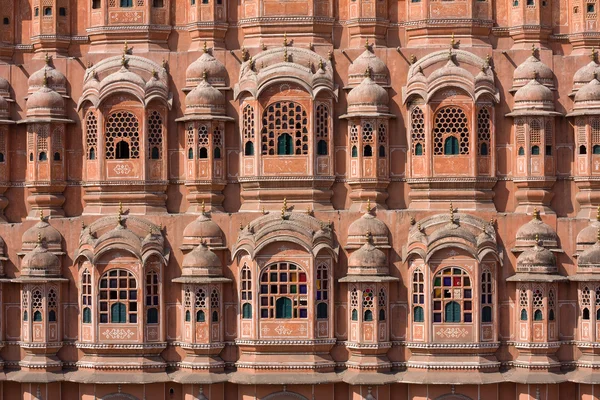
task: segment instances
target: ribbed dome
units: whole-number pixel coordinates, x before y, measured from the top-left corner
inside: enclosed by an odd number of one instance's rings
[[[65,103],[63,97],[57,92],[46,86],[44,86],[32,94],[26,101],[27,113],[27,117],[64,117],[65,113]]]
[[[595,77],[591,81],[580,88],[574,96],[575,108],[577,108],[577,103],[586,102],[584,103],[596,102],[600,102],[600,83]]]
[[[452,57],[448,57],[450,58],[444,66],[433,71],[427,78],[427,82],[434,82],[439,79],[447,79],[448,77],[452,77],[455,79],[460,77],[470,82],[474,81],[475,78],[471,72],[457,65]]]
[[[22,261],[22,268],[21,275],[29,277],[39,277],[60,276],[60,261],[56,255],[49,251],[43,243],[40,236],[37,246],[31,251],[25,255]]]
[[[185,114],[225,114],[225,98],[222,93],[207,82],[207,80],[202,80],[194,89],[187,94],[186,99],[186,107]]]
[[[182,265],[183,270],[181,275],[186,277],[193,276],[222,276],[222,263],[218,256],[213,252],[203,243],[201,244],[197,246],[189,253],[184,257]]]
[[[540,106],[547,107],[551,105],[553,109],[554,98],[552,91],[535,79],[532,79],[524,86],[517,91],[514,97],[515,109],[519,104],[536,108]]]
[[[541,242],[543,246],[550,248],[554,248],[558,247],[558,236],[554,229],[545,223],[540,218],[539,213],[536,209],[534,213],[533,219],[529,222],[520,227],[516,234],[516,245],[520,247],[528,247],[537,243],[537,238]]]
[[[388,71],[387,67],[383,61],[373,53],[367,49],[351,63],[348,69],[348,83],[352,86],[360,84],[364,78],[364,74],[367,69],[369,70],[374,81],[382,86],[387,84]]]
[[[592,246],[587,249],[579,256],[578,261],[578,267],[587,267],[589,268],[600,267],[600,241],[596,241],[596,243]]]
[[[389,272],[389,267],[385,253],[373,245],[370,240],[361,247],[350,255],[348,262],[348,275],[387,275]]]
[[[205,72],[208,76],[207,80],[210,85],[222,87],[226,86],[227,71],[224,65],[207,51],[205,51],[197,60],[190,64],[186,71],[186,87],[194,87],[198,85],[198,83],[202,81]]]
[[[53,227],[47,222],[44,220],[40,220],[37,224],[25,231],[25,232],[22,236],[22,247],[23,251],[33,250],[38,245],[38,235],[46,247],[53,250],[60,250],[62,247],[62,236],[58,230]]]
[[[203,242],[213,247],[219,247],[223,246],[223,233],[220,227],[205,214],[203,213],[196,219],[186,226],[183,232],[183,244],[197,246]]]
[[[108,86],[112,84],[119,83],[123,83],[134,84],[142,88],[145,88],[146,83],[143,78],[139,75],[131,71],[124,66],[117,71],[109,75],[101,81],[100,86],[100,90],[102,90]]]
[[[523,63],[516,68],[513,75],[513,86],[511,90],[515,90],[525,85],[533,79],[537,79],[542,84],[549,87],[553,87],[553,81],[554,79],[552,70],[548,66],[543,63],[536,57],[532,55],[526,59]]]
[[[556,264],[556,257],[552,252],[536,243],[533,247],[523,252],[517,259],[517,272],[532,273],[553,273],[557,271]]]
[[[350,224],[348,231],[348,240],[347,242],[349,246],[361,246],[367,242],[366,236],[369,232],[375,245],[389,245],[389,230],[386,224],[378,219],[370,213],[366,213],[358,219]]]
[[[573,80],[574,88],[579,88],[584,85],[588,83],[596,77],[597,72],[600,72],[600,65],[597,64],[595,59],[575,72]]]
[[[67,81],[66,77],[62,73],[51,66],[48,63],[41,69],[31,74],[28,80],[29,94],[32,94],[44,86],[45,79],[48,87],[61,95],[66,95]]]
[[[388,106],[389,98],[387,91],[368,76],[363,79],[360,85],[357,86],[350,91],[347,98],[348,104],[348,112],[375,112],[386,113],[390,110]]]

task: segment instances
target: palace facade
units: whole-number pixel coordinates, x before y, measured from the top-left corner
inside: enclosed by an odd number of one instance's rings
[[[598,0],[341,0],[0,0],[0,399],[175,400],[600,400],[600,61],[595,49],[600,43]]]

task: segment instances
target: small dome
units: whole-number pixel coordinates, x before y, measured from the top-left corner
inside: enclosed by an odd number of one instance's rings
[[[516,247],[529,247],[537,243],[537,240],[541,241],[542,245],[547,248],[558,248],[558,235],[552,228],[540,219],[539,211],[536,210],[531,221],[519,228],[516,234]]]
[[[142,241],[140,237],[135,233],[123,226],[123,222],[119,221],[116,226],[112,229],[108,231],[103,234],[98,238],[96,246],[99,246],[103,243],[109,241],[114,241],[122,243],[126,243],[136,248],[140,246]]]
[[[347,98],[348,104],[348,112],[357,112],[361,111],[370,112],[379,112],[386,113],[390,110],[388,106],[389,98],[387,91],[368,76],[363,79],[360,85],[357,86],[350,91]]]
[[[595,244],[598,240],[598,235],[600,231],[600,208],[599,206],[597,218],[586,227],[579,232],[576,238],[576,248],[578,252],[580,252]]]
[[[600,267],[600,242],[596,241],[594,245],[585,250],[579,257],[577,261],[578,267],[596,268]]]
[[[101,91],[108,86],[114,84],[124,83],[137,85],[141,88],[145,88],[146,83],[143,78],[139,75],[131,71],[124,65],[119,70],[109,75],[101,81],[99,90]]]
[[[154,90],[159,90],[168,92],[168,88],[166,84],[163,80],[158,79],[158,78],[155,72],[154,74],[150,80],[146,83],[146,92],[150,93]]]
[[[205,214],[203,213],[196,219],[186,226],[183,232],[183,244],[186,245],[197,246],[203,242],[212,247],[219,247],[223,246],[223,233],[220,227]]]
[[[371,213],[367,212],[362,217],[351,223],[348,229],[348,246],[353,247],[358,247],[367,242],[366,236],[369,231],[374,245],[389,245],[389,230],[386,224],[375,217]]]
[[[454,79],[464,79],[470,82],[474,82],[475,78],[471,72],[457,65],[454,60],[453,56],[449,53],[449,58],[446,64],[441,68],[435,70],[427,77],[427,81],[431,83],[439,79],[446,80],[450,77]]]
[[[44,81],[46,81],[48,87],[63,96],[66,95],[67,81],[66,77],[59,71],[49,65],[49,59],[45,66],[31,75],[28,80],[29,94],[32,94],[44,86]]]
[[[575,108],[577,108],[577,103],[581,103],[600,102],[600,83],[595,77],[591,81],[580,88],[574,96]]]
[[[533,79],[537,79],[542,84],[550,88],[554,86],[554,78],[552,70],[548,66],[543,63],[536,57],[533,55],[526,59],[523,63],[516,68],[513,75],[513,86],[511,90],[512,91],[524,86]]]
[[[202,243],[197,246],[189,253],[184,257],[182,265],[183,270],[182,272],[182,276],[213,276],[222,276],[222,263],[218,256],[207,247],[205,243]]]
[[[0,78],[0,97],[9,98],[10,96],[10,83],[5,79],[1,77]]]
[[[56,255],[49,251],[43,243],[40,235],[36,247],[24,256],[22,263],[22,270],[21,272],[22,276],[35,277],[60,276],[60,261]]]
[[[575,72],[573,80],[573,86],[574,90],[578,89],[585,85],[595,78],[597,73],[600,72],[600,65],[597,64],[595,60],[593,60]]]
[[[383,85],[387,84],[388,71],[387,67],[383,61],[373,53],[367,49],[351,63],[348,69],[348,81],[349,85],[354,86],[360,84],[364,78],[364,74],[367,68],[370,72],[373,80],[378,84]]]
[[[54,251],[56,250],[60,251],[62,248],[62,236],[59,231],[52,226],[42,218],[37,224],[25,231],[22,237],[22,247],[23,251],[29,251],[34,249],[38,243],[38,238],[39,236],[46,247]]]
[[[521,253],[517,259],[517,272],[530,273],[552,273],[557,271],[556,264],[556,256],[549,250],[536,243],[532,248],[528,249]]]
[[[554,108],[554,98],[552,91],[535,79],[533,79],[515,92],[514,100],[515,108],[541,108],[539,107],[547,108],[549,107]]]
[[[65,113],[65,103],[63,97],[57,92],[46,86],[44,86],[32,94],[26,101],[27,113],[27,117],[64,117]]]
[[[226,87],[226,80],[228,75],[225,66],[220,61],[215,58],[205,49],[205,51],[197,60],[190,64],[186,71],[186,86],[192,88],[198,85],[203,79],[204,72],[206,73],[208,82],[211,86]]]
[[[352,253],[348,259],[348,275],[387,275],[389,272],[389,268],[386,256],[384,252],[373,245],[370,240],[369,241],[357,250]]]
[[[194,89],[187,94],[186,99],[186,107],[185,114],[225,114],[225,97],[219,90],[215,88],[206,80],[202,80]]]

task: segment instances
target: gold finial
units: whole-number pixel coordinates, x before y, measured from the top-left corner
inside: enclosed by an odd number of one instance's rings
[[[370,50],[370,46],[368,38],[366,38],[364,47],[365,47],[366,50]]]
[[[492,217],[491,217],[489,222],[490,226],[494,226],[495,222],[494,218]]]
[[[410,225],[415,225],[416,221],[414,217],[412,215],[410,218]]]
[[[288,55],[287,46],[284,50],[283,60],[284,62],[288,62]]]
[[[596,61],[597,52],[596,51],[595,47],[592,47],[590,57],[591,61]]]
[[[310,206],[307,206],[306,213],[306,214],[310,215],[312,212],[312,210]]]
[[[537,48],[536,48],[535,44],[532,44],[531,51],[531,55],[537,58],[536,55]]]
[[[365,237],[368,243],[372,243],[372,234],[370,230],[367,230],[366,235],[365,233]]]
[[[240,220],[240,228],[239,228],[241,232],[244,228],[244,226],[242,222]]]
[[[600,227],[597,232],[597,243],[600,243]]]
[[[262,208],[262,214],[264,215],[268,214],[267,213],[264,206]]]
[[[208,53],[207,41],[204,41],[203,47],[203,51],[204,53]]]
[[[371,209],[371,206],[370,199],[371,198],[367,199],[366,212],[369,213],[370,213]]]
[[[450,60],[452,60],[453,54],[452,50],[454,49],[451,46],[448,51],[447,59]]]
[[[253,57],[250,57],[248,61],[249,65],[249,67],[252,71],[254,67],[254,64]]]
[[[81,229],[84,230],[85,228],[85,224],[83,220],[81,222]]]
[[[597,208],[597,212],[596,219],[598,221],[600,221],[600,204]]]
[[[320,59],[319,62],[318,66],[320,70],[325,70],[324,63],[322,59]]]
[[[204,70],[202,75],[203,81],[207,81],[207,72],[208,71]]]
[[[451,39],[451,48],[455,48],[456,43],[455,41],[454,32],[452,32]]]
[[[328,60],[331,61],[333,60],[333,52],[334,51],[330,50],[328,52]]]
[[[536,232],[535,241],[536,245],[540,245],[539,233],[538,235]]]
[[[44,87],[47,87],[48,81],[47,70],[45,69],[44,68],[43,84]]]
[[[267,45],[264,43],[262,43],[262,49],[263,51],[267,50]]]
[[[123,55],[127,54],[129,50],[128,48],[128,44],[127,40],[124,42]]]
[[[286,47],[288,46],[287,34],[285,31],[284,33],[283,46]]]
[[[201,213],[204,214],[205,214],[206,209],[205,206],[205,202],[206,201],[202,200],[201,207]]]
[[[417,230],[420,231],[422,230],[422,227],[420,222],[418,222],[417,225]]]
[[[154,68],[151,73],[152,77],[152,78],[157,79],[157,77],[158,75],[156,70]]]
[[[42,237],[40,232],[38,232],[37,238],[37,242],[38,246],[41,246],[42,242]]]
[[[538,209],[536,208],[534,208],[532,216],[533,216],[533,220],[540,220],[540,213]]]
[[[123,207],[122,202],[119,202],[118,214],[121,215],[123,215]]]
[[[39,217],[40,221],[44,221],[44,214],[43,210],[40,210],[39,213]]]
[[[369,67],[367,65],[367,67],[364,73],[364,77],[367,78],[367,77],[370,78],[371,76],[371,71]]]
[[[411,54],[410,57],[410,62],[411,64],[415,64],[417,61],[417,57],[413,54]]]
[[[244,47],[243,46],[241,50],[242,54],[242,60],[244,61],[248,60],[249,53],[247,49]]]
[[[45,65],[49,65],[50,63],[50,59],[51,59],[47,51],[45,54],[44,61],[45,59]]]
[[[281,210],[281,218],[283,219],[285,218],[285,214],[287,210],[287,198],[284,198]]]
[[[167,59],[164,59],[163,57],[162,62],[162,68],[166,71],[168,64],[168,63]]]
[[[451,201],[450,205],[450,209],[449,207],[450,213],[450,220],[453,224],[455,222],[455,218],[454,216],[455,210]]]
[[[121,65],[124,67],[128,66],[127,65],[127,60],[125,54],[126,53],[123,53],[121,59]]]

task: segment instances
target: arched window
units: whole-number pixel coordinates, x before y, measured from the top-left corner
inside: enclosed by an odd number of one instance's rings
[[[217,311],[213,311],[212,313],[212,317],[211,321],[214,322],[218,322],[219,320],[219,315]]]
[[[190,310],[186,310],[185,315],[185,322],[190,322],[191,320],[191,315]]]
[[[83,272],[81,276],[81,302],[83,309],[83,323],[91,323],[92,292],[91,275],[87,267]],[[86,318],[86,310],[89,315]]]
[[[519,147],[518,154],[520,156],[524,156],[525,154],[524,149],[523,147]]]
[[[307,296],[308,292],[307,275],[302,268],[295,264],[284,262],[273,264],[263,270],[260,280],[260,317],[264,319],[281,318],[297,318],[304,319],[308,317],[308,301]]]
[[[137,283],[135,277],[129,271],[121,269],[114,269],[105,273],[101,278],[99,284],[99,309],[100,323],[137,323],[138,319],[138,302]]]
[[[84,323],[91,323],[91,310],[89,307],[85,307],[83,310],[83,314],[82,321]]]
[[[38,157],[39,159],[39,161],[47,161],[47,153],[45,152],[40,152]]]
[[[534,321],[542,321],[543,319],[543,315],[541,310],[537,309],[534,313]]]
[[[277,140],[277,154],[280,155],[293,155],[292,141],[292,137],[288,134],[287,133],[284,133],[280,134]]]
[[[36,322],[42,322],[43,320],[41,311],[35,311],[33,315],[33,321]]]
[[[88,153],[88,159],[90,160],[94,160],[96,159],[96,155],[95,150],[94,148],[91,148]]]
[[[160,157],[159,158],[160,151],[157,147],[153,147],[152,149],[151,147],[151,154],[150,158],[154,160],[158,160]]]
[[[317,304],[317,319],[327,319],[328,317],[328,308],[327,303],[321,302]]]
[[[363,156],[366,157],[371,157],[372,155],[372,149],[371,145],[365,145],[363,149]]]
[[[214,288],[211,293],[210,302],[211,300],[211,309],[213,310],[211,316],[211,321],[213,322],[217,322],[219,321],[220,301],[220,297],[219,293],[216,288]]]
[[[205,316],[205,312],[202,310],[200,310],[196,312],[196,322],[205,322],[206,320]]]
[[[59,152],[55,152],[53,158],[54,161],[61,161],[61,154]]]
[[[379,321],[385,321],[385,313],[387,296],[384,288],[380,288],[378,295],[379,316]]]
[[[133,7],[133,0],[120,0],[120,7]]]
[[[373,321],[373,314],[371,310],[367,310],[364,312],[364,316],[363,320],[369,322],[369,321]]]
[[[44,16],[52,16],[52,8],[50,7],[45,7],[44,10]]]
[[[276,300],[275,305],[276,311],[275,318],[280,319],[288,319],[292,318],[292,300],[286,297],[281,297]]]
[[[195,291],[195,302],[194,304],[196,312],[196,322],[206,322],[206,317],[205,315],[207,307],[207,296],[205,291],[202,287],[197,287]]]
[[[539,321],[543,320],[543,311],[544,307],[543,300],[543,293],[541,288],[535,288],[533,291],[533,296],[532,301],[533,309],[535,310],[533,315],[534,319],[534,321]]]
[[[138,119],[133,113],[125,111],[118,111],[108,116],[105,126],[105,137],[106,159],[135,159],[139,158],[139,123]]]
[[[129,144],[123,140],[116,143],[116,159],[129,159],[130,157]]]
[[[248,266],[244,265],[242,269],[240,278],[241,282],[241,288],[240,292],[241,296],[243,316],[244,319],[248,319],[252,318],[252,304],[251,306],[252,298],[252,287],[251,272]]]
[[[247,143],[246,141],[244,155],[247,156],[253,156],[254,154],[254,144],[252,141],[248,141]]]
[[[353,321],[358,321],[358,313],[356,309],[353,309],[351,315],[352,322]]]
[[[589,320],[590,318],[590,310],[588,308],[584,308],[583,310],[582,317],[583,320]]]
[[[587,154],[587,150],[585,145],[580,145],[579,148],[579,153],[580,155],[584,155]]]
[[[529,302],[528,295],[526,288],[524,288],[524,287],[520,289],[519,294],[519,306],[521,307],[520,320],[523,321],[527,321],[528,319],[528,313],[527,311]]]
[[[86,132],[86,141],[88,160],[95,160],[96,156],[96,152],[98,140],[98,122],[95,114],[91,111],[89,111],[86,116],[85,124]]]
[[[206,147],[201,147],[199,151],[199,158],[202,159],[207,159],[208,157],[208,151]]]
[[[66,8],[64,7],[60,7],[59,10],[59,16],[64,17],[66,16],[67,12],[66,13]]]
[[[492,307],[490,306],[484,306],[482,309],[482,322],[487,323],[491,323],[492,321]]]
[[[434,323],[450,322],[454,323],[459,322],[472,323],[472,317],[473,307],[472,298],[473,292],[469,275],[461,268],[455,267],[447,267],[437,273],[434,278],[433,287],[434,287],[433,318]]]
[[[32,303],[31,305],[33,313],[33,322],[42,322],[43,301],[43,297],[41,289],[36,289],[31,292]]]
[[[487,323],[492,322],[493,308],[492,310],[493,302],[493,298],[492,275],[489,270],[484,270],[481,275],[481,294],[482,316],[482,322]]]
[[[48,321],[51,322],[56,322],[56,311],[54,310],[50,310],[49,312],[49,316]]]
[[[351,154],[352,158],[354,158],[358,157],[358,153],[357,146],[353,146],[351,150]]]
[[[374,292],[372,288],[367,288],[363,290],[362,296],[363,321],[372,321],[373,319],[374,297]]]
[[[415,107],[411,113],[411,133],[412,149],[413,155],[423,155],[424,153],[425,136],[424,121],[424,115],[422,111],[419,107]]]
[[[420,156],[423,155],[423,145],[421,143],[417,143],[414,148],[414,155]]]
[[[379,148],[378,156],[380,157],[384,157],[386,156],[386,152],[385,147],[384,145],[380,145]]]
[[[447,137],[444,143],[444,155],[458,155],[459,153],[458,139],[457,138],[453,136],[448,136],[450,137]]]
[[[594,145],[593,148],[593,154],[598,155],[596,154],[600,154],[600,145]]]
[[[358,305],[358,292],[357,288],[353,288],[350,293],[350,306],[352,309],[351,313],[351,317],[352,321],[358,321],[358,313],[357,309]]]
[[[539,155],[540,153],[540,151],[539,146],[535,145],[533,147],[532,145],[531,151],[531,155]]]
[[[147,317],[147,323],[155,324],[159,323],[159,286],[158,273],[155,271],[149,271],[146,275],[145,301]]]
[[[555,317],[554,309],[555,307],[555,293],[554,289],[550,288],[548,294],[548,320],[550,321],[554,321]]]
[[[386,310],[383,309],[379,310],[379,321],[385,321],[386,319],[385,315],[385,311]]]
[[[252,305],[249,303],[244,303],[242,306],[242,318],[245,319],[251,319],[252,317]]]
[[[487,108],[481,108],[478,113],[477,118],[477,130],[479,149],[479,156],[488,156],[489,148],[491,140],[491,122],[490,113]]]
[[[220,159],[221,157],[221,149],[219,147],[215,147],[213,154],[213,158],[216,159]]]
[[[188,158],[189,160],[193,160],[194,158],[193,152],[193,148],[189,148],[188,151]]]
[[[434,155],[469,155],[469,128],[467,116],[461,108],[454,106],[449,106],[441,109],[437,112],[435,119],[433,132],[434,150]]]
[[[306,110],[298,103],[289,101],[278,101],[267,106],[263,112],[261,136],[262,155],[294,155],[308,155],[308,118]],[[285,139],[280,137],[286,135]]]
[[[23,313],[23,321],[27,322],[28,320],[28,313],[26,309]]]
[[[48,320],[50,322],[57,322],[58,304],[58,293],[56,288],[51,287],[48,292],[47,298]]]
[[[328,153],[328,149],[327,142],[324,140],[319,140],[317,144],[317,155],[327,155]]]
[[[487,156],[488,154],[488,148],[486,143],[481,143],[480,146],[480,155],[483,156]]]
[[[528,319],[527,311],[526,309],[522,309],[520,315],[520,320],[523,321],[527,321]]]
[[[423,307],[419,306],[417,306],[413,308],[413,322],[417,322],[421,323],[424,322],[424,312]]]

